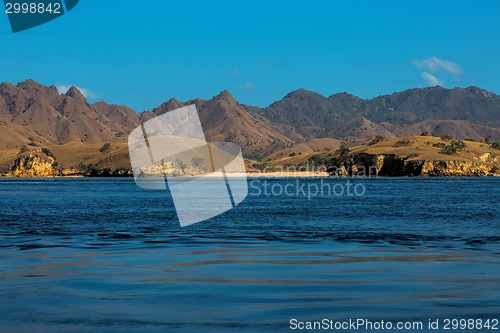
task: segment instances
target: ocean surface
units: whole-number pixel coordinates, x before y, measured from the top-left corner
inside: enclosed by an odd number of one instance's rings
[[[290,319],[302,322],[327,320],[344,321],[362,318],[373,321],[423,322],[425,332],[429,320],[439,320],[441,330],[446,319],[499,320],[500,311],[500,178],[374,178],[370,179],[306,178],[250,179],[250,194],[239,206],[211,220],[183,228],[179,224],[168,192],[141,189],[130,179],[0,179],[0,332],[292,332]],[[348,181],[358,189],[357,194],[317,192],[315,186],[346,186]],[[287,193],[278,193],[285,185],[289,185]],[[266,195],[265,188],[275,191]]]

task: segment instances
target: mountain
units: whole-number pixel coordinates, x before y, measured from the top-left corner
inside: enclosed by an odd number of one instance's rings
[[[32,80],[27,80],[15,85],[5,82],[0,84],[0,120],[12,128],[23,128],[18,132],[23,132],[23,137],[15,138],[9,136],[10,142],[3,141],[1,148],[13,148],[30,142],[36,145],[51,143],[56,144],[62,144],[71,142],[90,143],[95,143],[111,141],[124,141],[131,129],[140,124],[139,115],[128,107],[116,105],[110,105],[102,101],[91,105],[76,87],[72,87],[64,94],[60,94],[55,86],[46,87]]]
[[[303,89],[299,89],[288,94],[281,100],[270,105],[269,107],[261,109],[249,109],[249,111],[256,112],[274,123],[276,123],[290,126],[296,129],[297,133],[307,138],[315,138],[332,136],[332,130],[341,126],[348,117],[347,108],[338,108],[327,98],[314,92]]]
[[[447,89],[438,86],[429,88],[417,88],[365,100],[346,93],[335,94],[328,97],[306,90],[300,89],[288,94],[282,99],[265,108],[246,107],[249,112],[259,114],[276,123],[291,126],[300,134],[309,139],[320,137],[344,138],[348,137],[359,138],[378,135],[386,137],[401,135],[418,135],[425,131],[439,135],[446,134],[460,139],[469,138],[481,140],[487,137],[491,140],[500,140],[500,96],[476,87]],[[424,130],[416,134],[417,128]],[[360,127],[367,130],[359,130]]]
[[[194,103],[198,108],[201,122],[206,131],[205,135],[209,141],[230,141],[239,144],[247,155],[263,156],[272,151],[285,148],[301,138],[291,130],[290,137],[283,134],[284,128],[271,122],[263,117],[250,114],[226,90],[208,101],[200,99],[182,102],[173,98],[154,109],[139,114],[127,106],[109,104],[103,101],[89,104],[83,95],[76,87],[72,87],[64,94],[59,94],[55,86],[46,87],[32,80],[26,80],[15,85],[8,83],[0,83],[0,121],[9,129],[3,131],[0,149],[18,148],[24,145],[37,146],[76,143],[88,144],[110,142],[125,142],[129,133],[143,122],[163,113]]]
[[[139,113],[124,105],[111,104],[101,101],[90,104],[77,87],[71,87],[65,94],[60,94],[55,86],[44,86],[32,80],[26,80],[15,85],[7,82],[0,83],[0,166],[5,170],[22,148],[25,153],[45,148],[57,155],[57,161],[72,167],[82,164],[106,167],[127,167],[128,159],[126,143],[128,134],[142,123],[159,115],[186,105],[193,104],[197,106],[206,137],[210,141],[227,141],[236,143],[241,147],[245,157],[260,160],[268,160],[338,148],[343,141],[353,145],[371,142],[376,137],[390,138],[421,135],[448,136],[458,139],[500,141],[500,96],[476,87],[447,89],[440,87],[413,89],[369,99],[362,99],[347,93],[338,93],[328,97],[301,88],[288,94],[283,98],[264,108],[239,104],[228,91],[223,91],[209,100],[197,99],[182,101],[172,98],[153,109]],[[104,143],[112,144],[110,149],[104,149]]]
[[[367,101],[366,107],[362,110],[361,114],[371,120],[377,122],[389,122],[398,125],[408,125],[425,120],[462,120],[481,125],[498,128],[500,127],[500,96],[474,86],[466,88],[460,88],[448,89],[437,86],[436,87],[417,89],[411,89],[401,92],[383,96]]]
[[[280,130],[272,123],[266,119],[251,114],[231,96],[227,90],[222,92],[208,101],[200,99],[191,100],[184,103],[172,98],[158,107],[150,111],[145,112],[141,114],[141,120],[145,121],[159,115],[186,105],[195,104],[198,110],[201,123],[205,131],[205,136],[207,140],[212,142],[225,141],[237,143],[243,150],[247,156],[253,156],[257,157],[265,155],[273,151],[284,148],[294,143],[294,140],[280,133]]]
[[[409,125],[393,125],[386,122],[382,123],[382,126],[398,137],[403,136],[412,136],[419,135],[423,133],[433,134],[435,136],[449,136],[460,139],[472,139],[476,141],[481,141],[488,137],[492,141],[498,141],[500,137],[500,129],[492,127],[479,125],[463,120],[425,120]]]

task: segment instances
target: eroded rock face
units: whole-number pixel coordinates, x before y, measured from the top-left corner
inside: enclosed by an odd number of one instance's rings
[[[35,152],[28,152],[28,153],[21,155],[15,160],[11,164],[10,172],[6,176],[15,177],[43,177],[60,176],[62,175],[61,171],[57,170],[54,166],[55,161],[53,157],[43,154]]]
[[[51,151],[46,148],[41,148],[29,151],[20,152],[17,158],[10,164],[8,172],[0,174],[0,176],[7,177],[23,177],[27,178],[40,177],[79,177],[83,176],[102,177],[127,177],[134,176],[130,168],[119,167],[115,169],[106,168],[98,166],[86,169],[65,169],[58,165],[55,155]]]
[[[358,154],[352,154],[333,160],[328,169],[329,175],[340,176],[446,176],[477,176],[500,175],[500,162],[498,158],[493,158],[490,156],[484,156],[477,162],[472,161],[450,160],[420,160],[412,159],[394,154],[374,154],[360,153]]]
[[[438,176],[484,176],[491,175],[495,174],[494,166],[484,163],[471,162],[461,161],[425,161],[421,169],[421,175]]]

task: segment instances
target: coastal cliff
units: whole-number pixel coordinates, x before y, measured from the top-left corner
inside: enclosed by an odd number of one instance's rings
[[[128,149],[126,144],[114,144],[74,144],[51,146],[41,148],[29,146],[24,146],[19,149],[14,149],[7,151],[0,152],[0,176],[7,177],[61,177],[68,176],[113,177],[123,177],[132,176],[128,154]]]
[[[377,139],[365,145],[348,147],[344,146],[338,149],[291,156],[274,160],[252,163],[247,159],[247,167],[249,171],[262,170],[266,172],[294,170],[327,172],[333,176],[481,176],[500,175],[500,152],[498,143],[491,143],[455,140],[428,136],[419,136],[388,139]],[[128,177],[133,176],[130,165],[127,145],[114,143],[105,145],[95,144],[60,145],[43,148],[26,147],[6,153],[0,154],[0,162],[5,166],[0,175],[10,177],[50,177],[73,176],[108,177]],[[197,170],[184,169],[177,175],[198,173]],[[180,168],[165,166],[173,172]]]
[[[32,151],[21,153],[18,156],[10,165],[10,170],[3,176],[12,177],[48,177],[67,176],[73,174],[74,172],[67,170],[58,169],[58,164],[53,154],[47,149],[37,149]]]
[[[413,159],[395,154],[374,154],[360,153],[358,154],[352,154],[345,158],[334,160],[327,170],[330,175],[339,176],[372,176],[376,175],[381,176],[477,176],[500,175],[500,168],[498,164],[498,158],[496,158],[496,163],[491,162],[455,160],[435,160]]]
[[[51,156],[45,155],[41,150],[39,151],[29,152],[24,154],[20,154],[12,163],[9,171],[5,176],[16,177],[45,177],[58,176],[62,175],[60,170],[55,169],[56,164],[55,159]]]
[[[454,140],[446,136],[440,137],[426,136],[422,135],[387,139],[379,137],[364,145],[356,146],[343,145],[338,149],[293,156],[268,162],[271,168],[294,168],[300,170],[319,170],[326,171],[333,176],[487,176],[500,175],[500,152],[498,143],[477,142],[470,140]]]

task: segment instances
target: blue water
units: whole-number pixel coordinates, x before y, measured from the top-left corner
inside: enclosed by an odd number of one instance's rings
[[[359,318],[392,321],[423,321],[451,318],[498,319],[500,312],[500,178],[387,178],[348,180],[353,184],[363,184],[364,195],[321,193],[309,198],[302,193],[274,195],[256,194],[266,186],[317,184],[321,179],[282,179],[252,179],[249,197],[236,208],[211,220],[181,229],[167,192],[140,189],[129,179],[108,179],[0,180],[0,332],[290,332],[289,320],[317,321],[327,318],[341,321]],[[327,185],[345,184],[347,179],[322,179]]]

